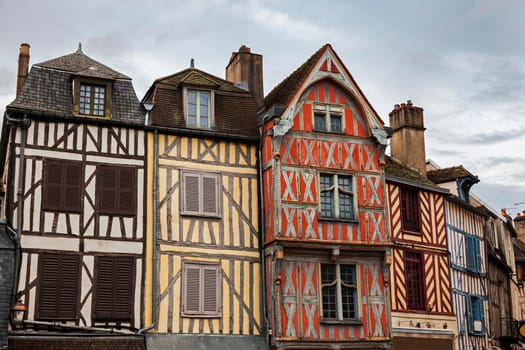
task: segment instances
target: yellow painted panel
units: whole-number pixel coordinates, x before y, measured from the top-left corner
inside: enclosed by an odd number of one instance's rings
[[[219,319],[214,319],[212,320],[212,324],[214,332],[215,333],[219,333],[220,323]]]
[[[251,159],[252,161],[250,165],[253,166],[257,166],[257,147],[253,145],[251,147],[250,153],[251,151]]]
[[[230,233],[230,220],[231,214],[229,208],[229,199],[227,196],[223,196],[223,212],[222,210],[223,215],[224,241],[224,245],[229,247],[230,243],[231,245],[229,231]],[[222,179],[222,184],[225,189],[226,192],[230,192],[230,190],[227,176],[223,176]]]
[[[261,283],[260,268],[260,264],[253,264],[253,274],[254,278],[253,295],[254,305],[252,305],[253,314],[255,319],[260,325],[261,321],[261,293],[260,295],[261,289]],[[254,334],[258,334],[257,330],[254,327]]]
[[[173,301],[173,312],[172,329],[175,333],[178,331],[180,326],[179,321],[179,317],[181,310],[181,300],[182,300],[181,296],[182,274],[181,276],[173,286],[173,294],[174,298]],[[176,275],[182,268],[182,262],[180,256],[172,256],[173,262],[173,275],[172,277]]]
[[[235,164],[236,160],[236,152],[235,143],[231,142],[233,143],[229,143],[229,163],[231,164]]]
[[[249,190],[250,179],[246,178],[242,178],[241,180],[242,186],[242,198],[241,196],[242,204],[242,208],[243,212],[246,217],[249,217],[250,213],[250,194],[251,194]]]
[[[222,314],[223,324],[223,333],[227,335],[230,331],[229,325],[230,305],[230,299],[232,295],[231,291],[229,290],[229,286],[227,280],[230,276],[228,275],[230,270],[230,261],[225,259],[222,262],[223,284],[222,289],[222,299],[223,310]]]
[[[199,155],[198,152],[198,148],[199,140],[195,138],[192,138],[190,141],[192,146],[191,151],[191,159],[197,159]]]
[[[199,243],[211,244],[211,234],[208,223],[203,223],[203,242],[201,242]]]
[[[244,302],[248,307],[251,311],[253,306],[254,305],[250,305],[250,288],[252,287],[249,282],[250,280],[250,263],[248,262],[244,262],[244,287],[243,285],[244,291],[243,296]],[[249,316],[244,310],[243,312],[245,313],[243,317],[243,334],[249,335]]]
[[[209,326],[208,321],[207,319],[204,320],[203,333],[206,334],[212,333],[210,331],[210,330]]]
[[[163,168],[158,168],[158,202],[160,202],[166,197],[167,193],[166,185],[167,179],[167,169]],[[165,219],[160,221],[160,235],[163,240],[168,240],[167,229],[167,223]],[[160,218],[167,218],[167,206],[165,205],[158,208]]]
[[[239,322],[240,320],[240,311],[241,313],[239,302],[234,296],[233,301],[233,306],[234,310],[233,315],[233,334],[240,334],[239,330],[240,326]],[[237,292],[239,292],[241,288],[240,277],[240,268],[241,262],[239,261],[235,261],[234,264],[234,287]]]
[[[205,164],[190,160],[185,160],[163,159],[161,163],[163,165],[183,168],[199,170],[203,171],[216,172],[222,172],[235,173],[241,176],[245,174],[252,175],[257,175],[257,167],[240,167],[232,165],[231,166],[222,164],[214,163],[207,163]]]
[[[181,137],[180,140],[180,154],[181,158],[185,159],[190,158],[188,152],[188,140],[190,140],[186,137]]]
[[[181,241],[185,241],[188,236],[190,228],[190,220],[182,220],[182,234]],[[193,240],[195,239],[195,235],[193,235]],[[195,227],[197,226],[196,224]],[[195,228],[194,229],[195,231]]]
[[[171,203],[171,221],[172,239],[175,241],[180,241],[181,239],[179,233],[179,206],[180,202],[179,198],[179,191],[180,187],[179,187],[173,191]],[[172,177],[173,185],[180,181],[179,175],[179,171],[172,171]]]
[[[257,179],[252,179],[251,181],[252,189],[251,198],[250,196],[251,201],[252,219],[252,223],[255,228],[259,227],[258,226],[258,186]]]
[[[214,237],[216,244],[219,244],[220,242],[220,223],[215,221],[215,222],[212,223],[212,230],[213,230],[212,234]]]
[[[219,160],[221,163],[225,163],[226,161],[226,143],[224,142],[220,142],[219,147]]]
[[[233,245],[235,246],[239,246],[240,244],[240,240],[238,228],[240,223],[239,218],[238,209],[234,207],[233,206],[231,216],[234,229],[234,240]],[[238,178],[234,178],[233,181],[233,198],[235,203],[240,203],[240,182]]]
[[[248,150],[246,145],[244,144],[239,144],[239,147],[242,153],[246,154]],[[248,165],[248,163],[244,158],[243,156],[239,156],[239,163],[242,165]]]
[[[184,317],[182,318],[183,328],[183,333],[188,333],[192,330],[189,329],[190,322],[190,319],[186,317]]]
[[[159,277],[159,290],[161,294],[165,291],[168,285],[169,278],[168,273],[168,262],[169,256],[161,254],[160,256]],[[159,314],[159,319],[158,330],[161,332],[167,332],[168,308],[168,298],[164,298],[161,302],[158,310]]]

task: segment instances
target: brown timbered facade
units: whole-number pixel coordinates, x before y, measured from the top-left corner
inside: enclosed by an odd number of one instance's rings
[[[386,226],[383,165],[386,136],[382,122],[368,102],[330,45],[325,45],[300,67],[271,91],[264,101],[264,109],[260,112],[262,136],[262,161],[264,240],[266,297],[272,348],[369,348],[379,349],[390,348],[388,268],[387,260],[390,254],[390,238]]]
[[[10,332],[10,340],[20,348],[35,346],[41,348],[67,346],[60,336],[75,332],[92,332],[91,344],[106,344],[108,333],[123,333],[130,336],[122,341],[132,347],[141,348],[144,341],[131,335],[142,327],[143,233],[144,229],[145,133],[141,130],[144,119],[144,112],[135,94],[130,78],[86,56],[80,49],[74,53],[37,64],[27,73],[28,65],[19,68],[27,75],[15,100],[7,106],[2,135],[2,154],[6,154],[4,173],[7,179],[6,198],[6,220],[19,242],[18,273],[13,294],[27,309],[23,322]],[[38,338],[50,332],[56,336]],[[23,45],[21,51],[28,52],[28,46]]]

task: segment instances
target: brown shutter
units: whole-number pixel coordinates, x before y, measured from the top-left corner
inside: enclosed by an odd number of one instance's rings
[[[106,213],[110,214],[115,212],[116,208],[116,187],[117,183],[116,178],[116,169],[112,167],[100,166],[98,171],[99,181],[99,188],[97,189],[99,197],[98,203],[100,212]]]
[[[218,282],[218,271],[216,267],[205,267],[203,270],[204,275],[203,278],[204,279],[203,286],[203,313],[214,313],[218,312],[218,290],[217,286]]]
[[[199,176],[196,174],[183,174],[184,188],[184,212],[190,214],[200,214],[199,205]]]
[[[219,215],[218,204],[218,183],[216,174],[212,176],[206,175],[202,175],[203,189],[203,214],[210,215]]]
[[[54,210],[62,208],[62,195],[63,173],[63,168],[61,164],[53,161],[46,161],[46,167],[45,196],[44,205],[46,209]]]
[[[42,254],[40,262],[41,264],[40,270],[39,283],[39,300],[38,319],[61,320],[72,320],[77,318],[78,296],[79,259],[77,255]]]
[[[200,290],[200,268],[196,267],[192,267],[188,266],[186,269],[185,292],[185,303],[184,308],[186,312],[190,312],[197,313],[200,311],[200,297],[201,299]]]
[[[119,184],[118,189],[119,193],[118,202],[118,213],[123,214],[134,214],[135,210],[135,168],[126,168],[124,167],[119,169]]]
[[[77,164],[67,164],[65,167],[65,192],[64,203],[65,207],[71,210],[81,211],[81,164],[79,163]]]
[[[132,316],[133,294],[133,281],[134,261],[133,257],[119,257],[101,256],[97,258],[97,266],[96,275],[94,316],[95,320],[106,321],[110,320],[115,321],[124,321],[131,320]]]

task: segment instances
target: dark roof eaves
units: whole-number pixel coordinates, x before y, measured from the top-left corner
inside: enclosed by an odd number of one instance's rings
[[[385,176],[386,180],[400,184],[407,185],[424,189],[434,192],[439,193],[445,194],[449,194],[451,192],[447,189],[444,189],[440,187],[428,184],[415,180],[400,177],[386,173]]]
[[[255,136],[256,135],[252,136],[236,134],[219,133],[213,129],[209,131],[205,130],[191,129],[187,128],[169,127],[154,125],[149,125],[146,129],[161,131],[168,134],[174,134],[188,136],[195,136],[209,138],[217,138],[227,140],[238,140],[246,142],[255,143],[259,141],[259,135]]]
[[[475,214],[483,217],[487,217],[488,215],[481,210],[475,207],[461,199],[455,195],[454,194],[450,194],[445,198],[450,201],[470,211]]]

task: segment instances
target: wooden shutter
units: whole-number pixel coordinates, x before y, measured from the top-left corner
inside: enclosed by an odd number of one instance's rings
[[[46,160],[45,164],[44,197],[44,209],[60,211],[73,211],[77,212],[81,210],[81,193],[82,171],[82,166],[80,162]]]
[[[465,236],[466,261],[466,265],[468,270],[472,271],[476,271],[476,253],[475,240],[473,237],[469,236]]]
[[[65,167],[65,185],[64,204],[67,209],[79,211],[81,210],[81,168],[80,164],[67,164]]]
[[[218,193],[218,183],[216,175],[208,175],[206,174],[202,176],[203,200],[203,214],[212,216],[219,215],[219,207],[218,202],[219,198]]]
[[[98,175],[98,186],[97,190],[98,200],[98,208],[101,213],[113,215],[134,215],[136,206],[136,192],[135,188],[136,182],[135,177],[136,169],[129,167],[121,167],[99,166]]]
[[[200,200],[199,181],[199,175],[192,173],[183,173],[184,190],[183,195],[184,196],[183,205],[184,213],[197,215],[200,214],[199,205]]]
[[[203,313],[218,313],[218,271],[216,267],[206,267],[202,270],[203,276],[203,294],[202,309]]]
[[[78,298],[79,256],[70,254],[66,255],[50,254],[42,254],[40,262],[39,291],[38,318],[48,320],[73,320],[77,318]]]
[[[135,182],[135,169],[128,167],[123,167],[119,169],[119,181],[118,188],[119,192],[118,199],[118,213],[123,214],[129,214],[131,215],[135,213],[135,203],[136,199]]]
[[[185,311],[188,313],[199,313],[200,311],[201,288],[200,279],[200,268],[195,266],[187,266],[186,270],[185,291]]]
[[[62,166],[60,163],[52,161],[46,161],[45,166],[46,166],[46,170],[45,174],[46,178],[45,185],[45,198],[44,203],[45,209],[54,210],[59,210],[62,206],[62,193],[63,175]]]
[[[134,261],[133,257],[125,257],[99,256],[97,259],[97,266],[96,275],[94,316],[95,320],[106,321],[128,321],[132,319],[134,268]]]
[[[98,173],[98,180],[99,185],[97,190],[99,198],[98,203],[100,212],[112,214],[116,211],[116,199],[117,193],[116,168],[104,166],[100,166]]]

